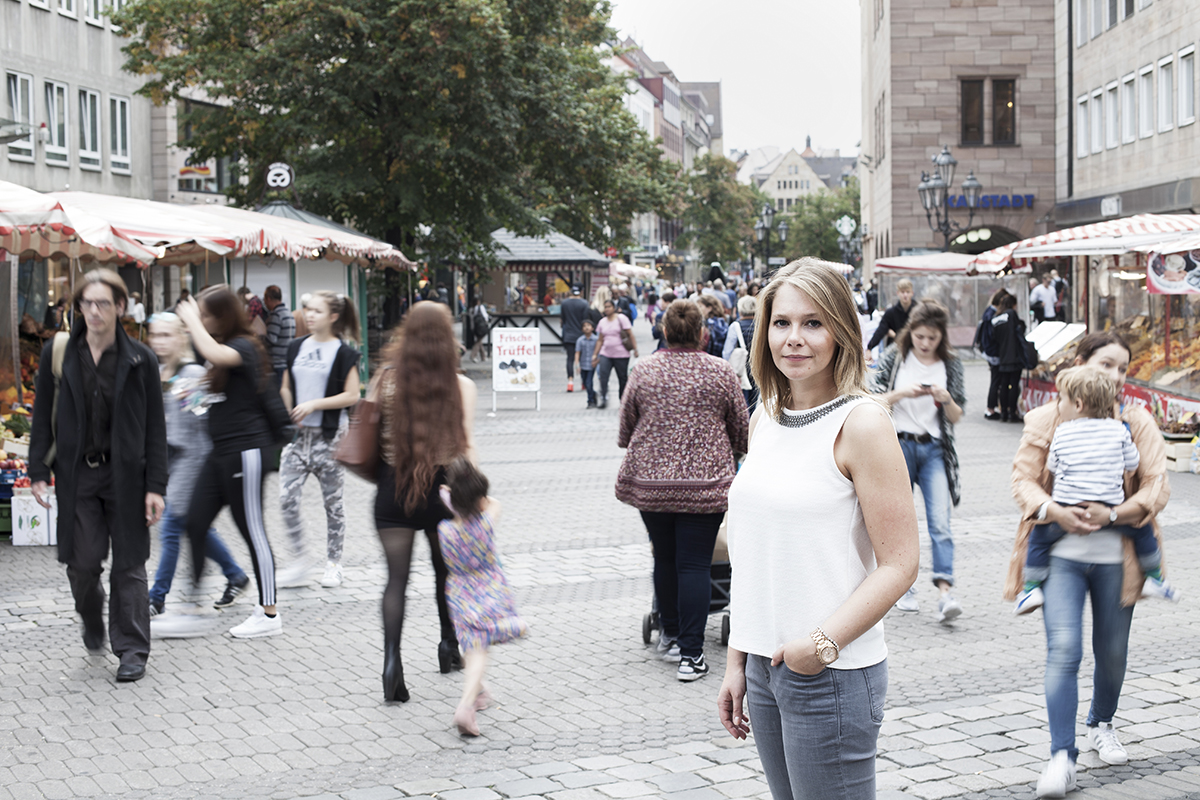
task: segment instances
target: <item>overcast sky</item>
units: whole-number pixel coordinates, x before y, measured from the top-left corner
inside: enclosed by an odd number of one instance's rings
[[[615,0],[611,25],[623,35],[632,35],[652,59],[666,62],[681,81],[721,81],[725,155],[731,147],[744,150],[766,145],[803,150],[806,135],[812,135],[814,148],[840,148],[843,156],[855,155],[861,136],[859,2],[846,0]]]

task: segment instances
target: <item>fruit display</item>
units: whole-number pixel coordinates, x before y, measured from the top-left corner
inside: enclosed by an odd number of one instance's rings
[[[10,413],[0,417],[0,429],[3,433],[4,440],[12,442],[18,447],[23,446],[27,449],[29,444],[31,427],[31,420],[28,408],[20,406],[13,406]]]

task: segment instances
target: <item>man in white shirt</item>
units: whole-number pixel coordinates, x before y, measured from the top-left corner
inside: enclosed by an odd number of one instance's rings
[[[1042,276],[1042,283],[1033,289],[1030,295],[1030,306],[1034,312],[1035,320],[1039,322],[1052,320],[1056,319],[1055,308],[1057,300],[1057,294],[1052,285],[1054,277],[1048,272]],[[1041,302],[1040,311],[1037,303]]]

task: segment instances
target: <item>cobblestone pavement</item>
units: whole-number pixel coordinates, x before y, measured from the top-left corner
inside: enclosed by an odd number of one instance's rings
[[[418,545],[404,640],[406,675],[413,698],[408,704],[380,703],[382,556],[371,518],[373,487],[348,478],[345,582],[336,590],[310,586],[279,591],[285,634],[267,640],[233,640],[225,631],[252,610],[249,598],[220,613],[207,608],[224,584],[209,576],[200,613],[213,632],[203,638],[155,640],[147,677],[135,685],[113,683],[116,658],[85,655],[64,572],[49,548],[0,548],[0,799],[90,797],[386,800],[410,796],[468,800],[508,797],[590,800],[631,797],[768,798],[752,742],[735,742],[719,728],[714,701],[724,664],[718,615],[710,618],[706,640],[713,676],[685,685],[641,643],[641,622],[651,600],[649,549],[637,513],[613,499],[612,485],[622,453],[616,446],[616,410],[585,411],[583,394],[566,394],[558,352],[545,357],[543,411],[526,395],[502,395],[495,415],[483,372],[476,432],[482,464],[506,510],[498,538],[531,636],[494,649],[489,678],[497,705],[480,715],[484,736],[468,741],[455,735],[450,717],[460,690],[460,676],[437,674],[437,628],[427,550]],[[888,615],[890,690],[878,765],[881,798],[1028,797],[1049,747],[1041,688],[1045,644],[1039,618],[1013,618],[999,594],[1016,519],[1007,479],[1020,428],[981,420],[986,369],[967,367],[969,414],[958,429],[965,499],[954,515],[958,593],[966,612],[952,627],[934,623],[927,537],[922,543],[921,613]],[[1195,611],[1200,581],[1189,567],[1200,559],[1200,478],[1178,475],[1164,521],[1173,580],[1187,595],[1182,605],[1145,602],[1136,611],[1126,686],[1116,723],[1133,759],[1126,767],[1104,767],[1090,751],[1081,754],[1080,798],[1177,798],[1200,794],[1200,622]],[[323,552],[323,519],[316,485],[309,485],[303,506],[314,552]],[[283,548],[274,474],[267,487],[269,536]],[[218,525],[244,565],[250,560],[226,515]],[[168,602],[171,613],[194,612],[176,588]],[[1081,709],[1090,695],[1091,658],[1084,656]]]

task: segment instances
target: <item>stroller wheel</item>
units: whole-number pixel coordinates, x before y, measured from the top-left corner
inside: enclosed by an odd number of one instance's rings
[[[728,614],[724,614],[722,617],[721,626],[721,646],[728,646],[730,628],[730,618]]]
[[[642,630],[643,642],[647,645],[651,643],[652,635],[654,628],[654,621],[652,613],[646,613],[643,618]]]

